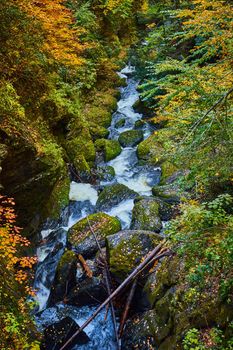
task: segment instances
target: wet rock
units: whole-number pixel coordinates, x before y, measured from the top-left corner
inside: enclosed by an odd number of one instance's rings
[[[77,306],[92,305],[98,304],[102,302],[106,299],[107,295],[106,287],[103,282],[103,278],[101,277],[94,277],[90,278],[87,278],[83,281],[80,283],[76,285],[76,287],[71,290],[67,297],[66,302],[69,304]]]
[[[116,128],[120,128],[124,126],[126,121],[125,120],[123,117],[122,119],[118,120],[115,125]]]
[[[163,146],[160,142],[159,144],[157,136],[153,134],[139,144],[137,148],[137,155],[140,161],[141,160],[146,160],[153,164],[157,164],[162,158],[161,159],[161,155],[163,152]]]
[[[121,201],[129,199],[133,199],[137,197],[138,195],[136,192],[130,189],[126,186],[122,184],[115,184],[107,186],[106,186],[102,192],[99,195],[96,205],[96,210],[99,211],[106,211],[119,204]]]
[[[135,146],[143,140],[143,132],[140,130],[131,130],[123,132],[119,135],[119,139],[118,139],[122,147],[133,147]]]
[[[124,230],[126,231],[121,231],[116,234],[107,237],[107,254],[109,262],[110,270],[114,277],[120,281],[122,281],[140,262],[143,257],[151,250],[156,246],[157,246],[162,238],[159,235],[149,231],[135,230]]]
[[[97,167],[97,174],[98,178],[102,181],[112,181],[115,176],[115,171],[113,167],[109,166],[101,166]]]
[[[77,261],[76,255],[73,251],[67,250],[62,256],[58,264],[56,271],[55,279],[52,287],[51,290],[49,301],[49,305],[54,305],[56,302],[64,300],[65,297],[67,293],[67,291],[74,287],[76,283],[76,279]]]
[[[77,253],[82,254],[85,258],[90,257],[98,251],[98,247],[92,232],[92,229],[95,233],[101,246],[103,246],[105,237],[120,231],[121,227],[120,221],[116,218],[108,215],[104,213],[98,212],[100,213],[92,214],[81,220],[70,229],[68,233],[68,239],[70,244],[74,246]]]
[[[66,317],[60,321],[49,326],[44,330],[44,334],[43,339],[41,346],[41,350],[58,350],[65,344],[67,340],[71,338],[74,333],[80,328],[76,322],[72,319],[70,317]],[[88,343],[89,338],[84,331],[81,331],[79,335],[71,342],[67,348],[67,350],[71,350],[76,344],[80,345]]]
[[[142,128],[144,125],[144,121],[142,120],[137,120],[134,125],[136,129],[138,128]]]
[[[104,155],[104,160],[107,162],[117,157],[121,152],[121,147],[118,141],[116,140],[98,139],[95,143],[95,147],[97,152],[102,152]]]
[[[132,214],[132,218],[131,229],[140,230],[148,230],[156,232],[160,231],[162,227],[162,224],[159,213],[160,205],[159,201],[151,199],[141,199],[135,203]]]

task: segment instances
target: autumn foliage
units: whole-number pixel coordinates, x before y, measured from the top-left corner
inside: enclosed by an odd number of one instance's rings
[[[30,270],[36,261],[36,258],[32,257],[27,257],[22,255],[22,249],[29,246],[30,244],[28,240],[20,235],[20,229],[16,225],[16,216],[14,210],[14,201],[11,199],[0,195],[0,325],[3,332],[0,342],[1,349],[8,349],[10,350],[23,349],[24,345],[28,344],[30,338],[26,329],[27,325],[33,330],[33,326],[28,316],[28,307],[25,301],[28,294],[33,294],[33,292],[29,286],[30,282]]]

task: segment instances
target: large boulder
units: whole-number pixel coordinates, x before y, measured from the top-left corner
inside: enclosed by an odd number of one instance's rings
[[[93,277],[91,278],[87,278],[80,283],[75,286],[70,292],[67,297],[66,300],[67,303],[73,305],[80,307],[81,306],[98,304],[104,301],[107,297],[107,292],[105,284],[103,282],[103,278],[101,277]]]
[[[116,234],[107,237],[107,254],[109,261],[110,270],[114,277],[120,281],[127,277],[127,276],[140,262],[143,257],[151,250],[160,243],[161,237],[157,234],[153,232],[148,231],[136,230],[124,230],[126,231],[121,231]]]
[[[66,317],[60,321],[53,324],[49,326],[44,330],[43,339],[41,346],[41,350],[59,350],[80,328],[76,322],[72,319],[70,317]],[[70,350],[76,345],[80,345],[88,343],[89,338],[83,330],[69,344],[65,349]]]
[[[143,139],[143,132],[140,130],[131,130],[123,132],[119,135],[119,139],[118,139],[122,147],[133,147],[140,143]]]
[[[85,257],[90,257],[98,251],[98,247],[94,237],[92,231],[94,231],[96,235],[101,246],[103,246],[105,237],[113,234],[121,230],[121,226],[120,221],[116,218],[108,215],[104,213],[98,212],[100,213],[92,214],[81,220],[77,223],[69,230],[68,235],[68,239],[70,244],[75,247],[75,251]]]
[[[156,232],[160,231],[162,227],[162,224],[159,213],[160,205],[161,204],[157,201],[152,199],[143,198],[135,203],[133,210],[132,217],[131,229],[142,230],[148,230]]]
[[[106,186],[99,196],[96,205],[96,210],[99,211],[107,211],[111,209],[113,207],[119,204],[121,201],[129,199],[133,199],[137,197],[138,195],[136,192],[130,189],[126,186],[122,184],[116,184]]]
[[[98,139],[95,143],[95,148],[97,152],[102,152],[104,156],[104,160],[107,162],[117,157],[121,152],[121,147],[118,141],[116,140]]]
[[[61,301],[65,298],[67,291],[75,286],[76,282],[77,259],[76,255],[73,251],[67,250],[62,256],[58,264],[56,271],[55,279],[52,287],[49,300],[49,304],[52,305],[59,301]]]
[[[168,185],[157,186],[157,185],[152,188],[152,194],[157,197],[159,197],[165,201],[169,203],[179,203],[180,201],[181,191],[178,185],[172,184]]]

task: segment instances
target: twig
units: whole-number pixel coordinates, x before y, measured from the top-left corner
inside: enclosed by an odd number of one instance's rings
[[[84,323],[72,336],[61,348],[60,350],[62,350],[66,349],[69,344],[76,338],[78,334],[87,327],[90,323],[99,313],[103,308],[121,292],[133,279],[137,277],[137,276],[141,271],[155,256],[161,249],[161,247],[165,244],[166,240],[165,239],[155,248],[154,248],[144,261],[139,264],[131,273],[121,284],[116,290],[112,292],[110,296],[100,305],[88,320],[84,322]],[[163,257],[165,253],[164,254],[158,255],[157,258],[158,260],[161,256]]]
[[[127,299],[124,311],[120,325],[119,330],[119,337],[121,338],[122,336],[125,324],[126,321],[128,316],[129,310],[133,297],[134,296],[137,284],[137,278],[134,279],[136,280],[134,280]]]
[[[78,258],[80,262],[81,263],[84,270],[86,274],[89,278],[92,278],[93,276],[93,274],[89,267],[87,263],[81,254],[78,254]]]

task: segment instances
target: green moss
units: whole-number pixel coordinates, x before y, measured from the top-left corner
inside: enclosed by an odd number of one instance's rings
[[[62,256],[58,264],[57,269],[57,274],[62,273],[62,271],[68,264],[70,265],[74,263],[77,260],[76,255],[73,251],[69,250],[67,250]]]
[[[103,138],[107,138],[109,134],[109,132],[106,128],[96,124],[97,123],[91,123],[90,121],[89,126],[90,133],[91,135],[93,140],[95,140]]]
[[[100,212],[101,213],[92,214],[85,218],[81,220],[76,224],[72,228],[69,233],[69,240],[72,245],[76,245],[82,242],[83,240],[92,235],[92,230],[91,232],[90,225],[92,229],[96,234],[99,239],[102,239],[109,235],[113,234],[121,230],[121,225],[120,221],[116,218]]]
[[[164,161],[160,166],[161,166],[161,177],[160,181],[162,185],[163,184],[167,182],[165,181],[179,169],[172,163],[173,162],[168,161]]]
[[[46,206],[44,215],[49,217],[52,218],[58,219],[61,211],[64,207],[68,205],[69,201],[70,180],[68,174],[67,175],[58,180],[55,185],[49,198],[49,200]]]
[[[109,260],[110,270],[115,276],[121,280],[123,280],[132,270],[138,263],[141,257],[142,245],[138,237],[134,236],[129,240],[122,240],[117,246],[112,249],[109,246],[110,254]]]
[[[123,147],[131,147],[135,146],[140,142],[143,140],[143,132],[140,130],[130,130],[124,132],[119,135],[119,139],[118,139],[120,143]]]
[[[159,204],[155,199],[155,201],[151,200],[150,201],[142,199],[135,203],[133,210],[132,217],[132,222],[131,226],[133,229],[148,230],[149,230],[157,232],[161,231],[162,225],[159,214],[160,205]]]
[[[121,152],[121,148],[119,142],[116,140],[110,140],[100,139],[96,141],[95,144],[96,151],[103,151],[104,153],[104,155],[105,161],[109,161],[113,159],[118,156]]]
[[[91,122],[93,122],[98,125],[106,128],[110,126],[111,124],[111,112],[108,111],[108,110],[101,107],[94,106],[90,106],[86,111],[85,109],[85,117],[88,123]]]
[[[116,122],[115,126],[116,128],[120,128],[124,126],[125,124],[125,119],[123,118],[121,119],[120,120]]]
[[[91,171],[90,167],[85,158],[83,154],[78,155],[75,159],[74,162],[73,161],[75,167],[79,174],[80,173],[84,175],[88,175],[92,172]]]

